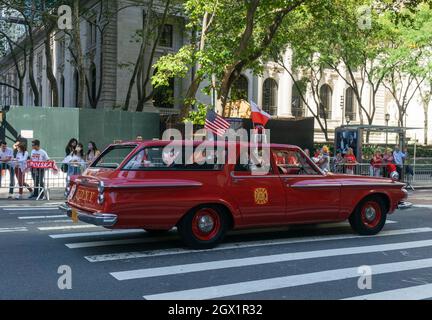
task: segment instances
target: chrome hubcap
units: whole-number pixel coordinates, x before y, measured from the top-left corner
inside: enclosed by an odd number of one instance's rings
[[[199,220],[198,225],[198,227],[202,233],[208,233],[212,231],[214,227],[214,222],[212,218],[212,217],[205,215],[207,216],[202,216]]]
[[[374,221],[376,217],[376,212],[374,208],[372,207],[368,207],[367,209],[366,207],[365,214],[366,220],[368,220],[370,222]]]

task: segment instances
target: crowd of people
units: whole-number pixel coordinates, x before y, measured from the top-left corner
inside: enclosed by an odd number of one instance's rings
[[[72,138],[67,145],[65,149],[65,153],[66,157],[62,162],[61,170],[66,173],[68,177],[79,174],[84,166],[93,162],[101,154],[94,141],[90,141],[87,146],[87,152],[85,152],[84,145],[74,138]]]
[[[45,197],[45,173],[47,169],[43,167],[40,168],[29,166],[29,163],[37,163],[49,161],[50,159],[46,151],[41,148],[41,142],[38,140],[33,140],[31,144],[31,151],[28,151],[27,142],[22,139],[17,139],[13,147],[8,147],[7,141],[0,141],[0,167],[1,171],[0,178],[0,186],[2,186],[2,182],[8,173],[9,177],[9,188],[8,199],[14,199],[19,200],[23,199],[24,189],[27,189],[30,193],[29,199],[40,199]],[[85,153],[83,144],[79,143],[77,139],[71,139],[65,149],[65,157],[61,164],[61,170],[69,176],[79,174],[84,166],[92,162],[101,154],[94,141],[89,142]],[[34,187],[30,187],[26,182],[26,173],[31,172]],[[15,189],[18,189],[18,194],[14,195]]]
[[[18,139],[11,149],[4,140],[0,142],[0,156],[1,172],[9,172],[10,177],[9,182],[9,194],[8,199],[14,199],[15,180],[18,184],[19,193],[15,197],[15,199],[19,200],[23,198],[23,191],[26,187],[31,194],[29,199],[34,199],[44,197],[44,169],[28,167],[28,161],[48,161],[49,157],[45,150],[41,149],[41,144],[39,140],[32,141],[32,149],[30,153],[27,150],[27,146],[25,142],[19,139]],[[25,183],[25,175],[28,170],[31,173],[35,188],[32,188]],[[3,177],[0,173],[0,186]]]
[[[405,163],[408,158],[408,150],[401,151],[399,146],[395,146],[394,150],[387,148],[383,151],[379,149],[376,150],[369,163],[370,164],[369,169],[370,176],[379,177],[390,177],[392,173],[397,172],[400,179],[402,176]],[[337,153],[332,161],[329,148],[326,146],[316,150],[313,156],[312,156],[307,148],[305,152],[323,171],[328,172],[338,173],[355,174],[355,168],[359,164],[352,148],[348,148],[345,154]],[[409,171],[409,167],[407,167],[407,171]]]

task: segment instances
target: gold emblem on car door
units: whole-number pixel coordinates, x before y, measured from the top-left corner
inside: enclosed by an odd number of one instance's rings
[[[255,199],[255,203],[258,205],[264,205],[268,204],[268,193],[267,189],[263,188],[259,188],[255,189],[255,195],[254,193]]]

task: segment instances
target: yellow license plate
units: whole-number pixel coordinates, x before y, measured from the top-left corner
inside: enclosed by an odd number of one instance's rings
[[[77,223],[79,222],[78,218],[78,214],[77,210],[73,209],[72,210],[72,214],[71,216],[73,223]]]

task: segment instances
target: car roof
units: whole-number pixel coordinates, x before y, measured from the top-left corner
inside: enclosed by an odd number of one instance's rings
[[[256,143],[246,142],[238,142],[216,141],[197,141],[181,140],[177,141],[159,140],[146,140],[142,141],[128,141],[112,145],[122,145],[126,146],[131,145],[135,145],[139,147],[156,147],[165,146],[171,143],[179,145],[189,145],[198,146],[203,144],[205,145],[207,144],[217,146],[224,146],[232,144],[239,146],[249,147],[252,143],[253,146]],[[278,144],[258,144],[256,145],[265,146],[270,146],[271,148],[294,149],[300,149],[299,147],[294,145]]]

